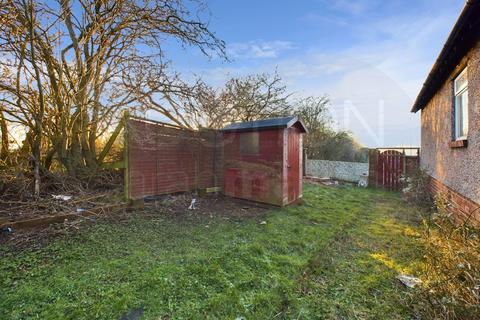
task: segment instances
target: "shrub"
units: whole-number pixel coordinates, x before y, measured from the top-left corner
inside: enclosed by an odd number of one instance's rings
[[[429,184],[430,186],[430,177],[425,169],[419,168],[414,173],[403,179],[403,181],[406,186],[403,190],[404,197],[407,201],[419,206],[426,207],[431,207],[433,200],[430,195]]]
[[[456,225],[449,212],[450,203],[445,195],[440,194],[435,197],[436,210],[424,223],[424,240],[426,248],[425,275],[424,273],[425,286],[420,293],[423,298],[424,303],[417,303],[420,313],[429,319],[476,319],[480,313],[480,249],[479,229],[466,224]]]

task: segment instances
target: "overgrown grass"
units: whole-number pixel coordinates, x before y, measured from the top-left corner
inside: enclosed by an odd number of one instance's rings
[[[411,311],[406,305],[410,292],[396,281],[395,276],[401,272],[416,274],[421,266],[422,255],[416,222],[411,220],[415,212],[403,203],[398,194],[349,187],[335,188],[307,185],[303,204],[284,209],[272,210],[266,217],[245,219],[199,218],[184,220],[173,220],[160,214],[152,218],[133,217],[127,223],[115,224],[101,223],[73,237],[56,241],[39,251],[17,253],[3,250],[0,265],[0,319],[38,318],[43,319],[117,319],[128,311],[141,308],[145,319],[321,319],[411,319]]]
[[[427,253],[425,257],[425,271],[422,275],[425,284],[420,293],[421,298],[414,306],[425,318],[440,319],[480,319],[480,230],[477,225],[470,224],[468,219],[462,223],[449,212],[450,205],[448,197],[443,194],[437,194],[435,198],[435,205],[436,209],[425,221],[423,236]],[[470,216],[474,215],[476,211],[471,211]]]

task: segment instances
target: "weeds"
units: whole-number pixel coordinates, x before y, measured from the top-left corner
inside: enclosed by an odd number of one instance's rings
[[[460,225],[456,224],[449,210],[450,205],[447,198],[442,194],[435,196],[435,205],[436,209],[424,222],[423,237],[426,249],[424,278],[426,287],[420,292],[421,299],[415,304],[419,312],[429,319],[477,319],[480,314],[480,247],[479,230],[466,222]]]
[[[430,183],[430,177],[425,169],[418,168],[414,173],[403,179],[406,186],[403,190],[404,199],[409,202],[424,208],[431,206],[432,200],[429,189]]]

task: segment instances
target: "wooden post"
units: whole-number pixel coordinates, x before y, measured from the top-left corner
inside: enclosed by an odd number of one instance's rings
[[[369,174],[368,183],[369,187],[377,187],[377,177],[378,171],[377,173],[378,157],[379,151],[375,149],[369,149]]]
[[[302,163],[303,171],[303,175],[304,177],[308,174],[306,172],[307,160],[308,160],[307,155],[307,148],[303,148],[303,159]]]
[[[129,115],[128,111],[125,111],[123,115],[123,119],[122,120],[124,123],[124,169],[124,196],[126,201],[130,201],[130,183],[129,160],[129,130],[128,125]]]

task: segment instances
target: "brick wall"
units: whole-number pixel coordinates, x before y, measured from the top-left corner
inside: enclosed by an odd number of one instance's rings
[[[405,173],[408,177],[416,173],[415,172],[419,169],[420,163],[420,158],[417,156],[406,156],[405,159]]]
[[[480,204],[480,124],[480,42],[465,56],[439,90],[422,111],[421,118],[421,166],[428,171],[430,175],[451,189]],[[452,140],[453,122],[453,80],[464,67],[468,67],[468,85],[469,117],[468,147],[452,148],[450,144]]]
[[[457,222],[463,222],[469,217],[471,217],[469,221],[476,225],[480,225],[480,209],[478,210],[476,209],[480,207],[480,204],[477,203],[448,187],[435,178],[431,178],[430,186],[432,195],[442,194],[446,196],[448,201],[450,205],[449,210],[454,216]]]
[[[378,156],[380,152],[378,150],[374,149],[370,149],[369,152],[369,166],[368,185],[371,187],[377,187],[377,174]]]

